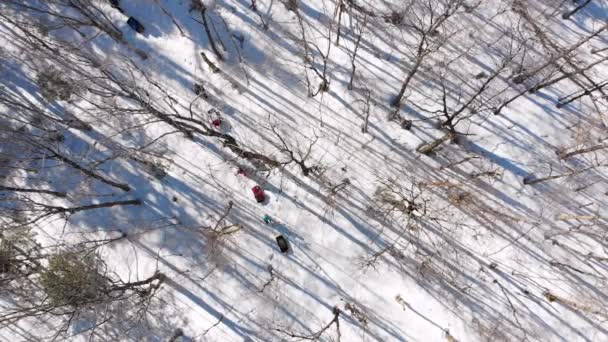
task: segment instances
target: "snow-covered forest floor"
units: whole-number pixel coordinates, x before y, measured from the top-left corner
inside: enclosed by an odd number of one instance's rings
[[[2,0],[0,12],[0,341],[17,341],[589,341],[608,341],[608,127],[608,3],[604,0],[36,0]],[[289,250],[282,254],[275,237],[284,236]],[[252,187],[261,187],[265,200],[257,203]],[[138,33],[126,20],[134,17],[144,29]]]

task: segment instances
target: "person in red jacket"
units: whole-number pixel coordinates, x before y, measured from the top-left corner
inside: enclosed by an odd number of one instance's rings
[[[257,202],[260,203],[264,201],[265,200],[265,196],[264,191],[260,186],[257,185],[252,188],[252,191]]]

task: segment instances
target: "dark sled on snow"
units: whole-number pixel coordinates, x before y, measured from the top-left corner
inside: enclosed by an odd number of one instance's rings
[[[136,19],[132,17],[129,17],[128,21],[127,19],[127,23],[132,29],[141,34],[143,34],[145,30],[144,26]]]
[[[289,246],[287,240],[281,235],[280,235],[276,237],[276,240],[280,250],[283,253],[287,253],[289,250]]]

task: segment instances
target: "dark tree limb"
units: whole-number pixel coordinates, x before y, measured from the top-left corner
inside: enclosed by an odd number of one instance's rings
[[[314,341],[319,339],[334,323],[336,324],[337,336],[337,341],[340,341],[341,334],[340,331],[339,318],[341,311],[336,305],[332,311],[334,315],[333,319],[324,326],[321,329],[314,333],[309,335],[304,335],[292,332],[277,328],[273,329],[274,330],[289,336],[293,338],[297,338],[301,339]]]
[[[600,166],[602,166],[603,165],[599,165],[595,166],[591,166],[580,170],[575,170],[563,174],[553,175],[537,178],[532,175],[531,175],[524,177],[523,182],[524,185],[532,185],[540,183],[551,180],[567,177],[582,173]]]
[[[587,0],[585,1],[572,10],[562,15],[562,18],[566,20],[570,18],[571,16],[575,14],[582,9],[588,5],[591,1],[592,0]]]
[[[203,7],[201,10],[202,23],[209,40],[209,42],[214,53],[219,60],[222,61],[225,59],[223,57],[217,48],[211,32],[209,26],[208,21],[206,15],[207,8],[203,5]]]
[[[0,185],[0,191],[10,191],[14,192],[33,193],[50,194],[59,197],[67,197],[67,193],[48,190],[35,189],[25,188],[20,188],[4,186]]]
[[[608,56],[598,60],[582,68],[578,68],[571,72],[567,72],[560,76],[542,83],[540,83],[530,88],[528,92],[533,93],[541,89],[554,84],[566,78],[570,78],[574,75],[581,73],[590,69],[596,65],[604,62],[608,60]]]
[[[604,144],[600,145],[598,145],[586,148],[583,148],[575,150],[571,152],[567,152],[563,151],[559,152],[558,155],[560,159],[567,159],[576,155],[583,154],[600,150],[608,148],[608,145]]]
[[[569,95],[571,96],[568,100],[568,97],[561,99],[560,100],[556,105],[557,108],[561,108],[566,105],[585,96],[591,95],[592,93],[596,91],[600,91],[605,87],[608,85],[608,81],[604,82],[596,85],[588,89],[585,89],[577,95],[573,94]]]
[[[162,272],[157,272],[149,278],[139,281],[124,283],[110,287],[107,291],[108,294],[113,294],[117,292],[119,293],[123,293],[129,290],[136,290],[136,292],[148,293],[152,289],[157,289],[167,278]],[[142,290],[138,288],[145,285],[150,285],[150,289],[146,289]],[[153,283],[156,281],[155,285]]]
[[[295,152],[294,154],[293,148],[291,148],[284,138],[277,130],[275,125],[270,125],[271,130],[281,143],[281,150],[289,156],[289,161],[283,163],[284,165],[288,164],[292,162],[296,163],[300,168],[304,176],[309,176],[310,172],[318,171],[318,166],[307,166],[306,161],[309,157],[312,151],[312,147],[315,145],[318,140],[318,136],[315,136],[314,140],[308,146],[306,151],[303,155],[299,151],[297,157]]]
[[[82,166],[76,162],[65,156],[60,153],[46,144],[42,144],[37,142],[32,141],[32,144],[51,153],[47,157],[61,161],[66,164],[75,169],[92,178],[93,178],[113,187],[118,188],[124,191],[131,191],[130,187],[126,184],[113,181],[87,168]]]
[[[50,214],[65,213],[73,214],[81,211],[97,209],[102,208],[107,208],[116,206],[129,205],[134,205],[138,206],[142,204],[141,200],[136,199],[132,200],[128,200],[107,202],[95,204],[86,205],[77,207],[64,207],[45,205],[41,205],[46,209],[50,210]]]
[[[356,62],[355,64],[357,54],[363,34],[365,27],[367,23],[367,16],[365,16],[363,20],[363,22],[360,28],[358,36],[353,50],[353,54],[351,60],[351,64],[352,68],[351,70],[350,79],[347,87],[348,91],[353,89],[353,82],[356,70]]]
[[[526,80],[544,69],[548,66],[555,63],[559,59],[569,55],[572,52],[592,39],[599,35],[607,29],[608,29],[608,23],[607,23],[594,32],[588,36],[580,40],[566,49],[560,49],[559,54],[555,56],[551,56],[547,61],[538,66],[532,70],[522,73],[513,78],[512,81],[516,84],[521,84]]]

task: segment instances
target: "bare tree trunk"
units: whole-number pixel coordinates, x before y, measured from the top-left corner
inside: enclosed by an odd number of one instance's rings
[[[55,159],[60,161],[81,172],[90,177],[100,181],[106,184],[124,191],[130,191],[130,187],[126,184],[113,181],[103,176],[102,176],[91,170],[78,164],[78,163],[63,155],[57,151],[50,147],[38,142],[30,141],[31,144],[37,147],[50,153],[47,158]]]
[[[269,27],[267,22],[264,19],[263,15],[259,12],[257,7],[256,0],[251,0],[251,4],[249,7],[253,12],[257,14],[260,19],[262,26],[264,30],[268,30]]]
[[[513,96],[509,99],[505,101],[498,107],[493,110],[493,114],[496,115],[500,114],[500,113],[504,107],[508,106],[511,103],[527,93],[528,91],[529,93],[529,89],[524,89],[517,94]]]
[[[560,152],[559,154],[559,158],[562,159],[567,159],[571,157],[576,155],[583,154],[600,150],[608,148],[608,145],[598,145],[590,147],[579,149],[568,153]]]
[[[337,27],[336,40],[335,45],[339,46],[339,42],[341,34],[341,22],[342,14],[344,7],[342,0],[339,0],[336,9],[338,18],[337,21]]]
[[[527,11],[527,7],[518,0],[517,5],[517,11],[532,27],[535,34],[540,40],[542,44],[549,47],[555,51],[555,53],[560,54],[562,47],[558,46],[553,40],[549,38],[535,20],[535,19],[530,16]],[[585,70],[581,70],[575,62],[566,54],[562,56],[566,63],[576,71],[568,75],[573,82],[583,89],[584,89],[588,86],[579,81],[574,76],[579,74],[589,82],[593,87],[597,85],[594,80],[585,74]],[[557,62],[557,58],[552,62],[561,71],[562,67]],[[607,95],[600,89],[598,90],[605,96]]]
[[[122,292],[139,287],[144,285],[148,285],[154,282],[154,281],[158,281],[158,283],[152,286],[158,287],[162,283],[163,283],[166,277],[163,273],[157,272],[154,275],[146,279],[139,281],[131,282],[123,284],[118,286],[114,286],[109,289],[109,292]]]
[[[608,50],[608,47],[604,47],[606,48],[596,49],[594,49],[590,52],[593,54],[595,54]]]
[[[538,84],[528,90],[531,94],[543,88],[554,84],[566,78],[569,78],[573,76],[588,70],[596,65],[606,61],[608,58],[608,56],[598,60],[588,65],[581,69],[576,68],[573,72],[565,73],[563,75],[551,80]]]
[[[53,150],[53,149],[46,147],[44,148],[53,154],[50,157],[59,160],[67,164],[73,168],[78,170],[86,175],[91,177],[111,186],[118,188],[124,191],[130,191],[130,187],[126,184],[113,181],[106,178],[86,168],[81,166],[77,163]]]
[[[47,190],[34,189],[16,188],[13,187],[0,185],[0,191],[7,191],[22,192],[35,193],[51,195],[59,197],[65,197],[68,195],[64,192],[62,192]]]
[[[184,31],[182,28],[170,12],[163,6],[162,5],[159,0],[154,0],[163,12],[166,15],[171,19],[172,23],[176,26],[180,33],[182,37],[185,37],[186,36]]]
[[[362,6],[355,3],[355,0],[346,0],[347,5],[358,12],[362,13],[367,16],[372,17],[377,17],[376,13],[372,12],[374,11],[369,10]]]
[[[334,315],[333,319],[324,326],[319,330],[309,335],[304,335],[297,333],[292,332],[277,328],[272,329],[274,330],[287,335],[293,338],[309,340],[315,341],[320,340],[320,338],[334,323],[336,326],[337,341],[340,341],[341,334],[340,331],[340,326],[339,317],[341,313],[340,309],[336,305],[332,311],[333,315]]]
[[[209,42],[214,53],[219,60],[222,61],[224,60],[223,57],[217,48],[211,32],[208,23],[206,15],[207,8],[203,5],[203,9],[201,11],[201,15],[203,22],[203,26],[207,35]]]
[[[418,152],[427,155],[431,154],[435,149],[445,142],[449,140],[454,138],[454,135],[451,131],[440,138],[430,143],[424,144],[420,146],[415,150]]]
[[[605,319],[608,319],[608,314],[605,309],[596,307],[592,307],[588,305],[584,305],[575,301],[564,298],[565,297],[558,296],[549,291],[545,291],[543,294],[546,299],[550,302],[556,302],[571,308],[574,309],[601,316]]]
[[[209,67],[213,73],[216,73],[222,71],[206,56],[207,55],[203,52],[200,53],[205,62]]]
[[[136,89],[133,89],[123,83],[119,77],[106,70],[100,71],[113,83],[123,91],[123,96],[135,102],[153,116],[177,129],[187,135],[191,136],[194,132],[209,137],[216,137],[220,139],[224,146],[228,148],[238,156],[251,161],[258,161],[272,168],[280,166],[280,163],[262,154],[246,150],[239,145],[235,138],[228,134],[211,129],[203,122],[194,118],[191,107],[190,118],[178,115],[170,115],[165,113],[154,106],[136,93]]]
[[[349,82],[347,87],[348,91],[353,89],[353,82],[356,70],[356,62],[355,64],[357,54],[366,24],[367,24],[367,16],[365,16],[358,36],[353,51],[351,62],[352,69]]]
[[[593,88],[583,90],[579,95],[576,95],[572,94],[560,100],[560,103],[559,101],[555,107],[560,108],[572,102],[585,96],[590,95],[595,91],[602,91],[603,88],[608,85],[608,80],[600,84],[596,84]],[[572,96],[574,96],[569,99],[566,99],[570,96]]]
[[[591,1],[592,0],[586,0],[586,1],[582,3],[571,11],[563,14],[562,17],[564,19],[568,19],[582,9],[588,5]]]
[[[566,56],[590,40],[594,38],[599,35],[608,28],[608,22],[599,29],[590,35],[580,40],[567,49],[562,51],[556,56],[549,59],[549,60],[532,70],[519,75],[513,78],[513,82],[517,84],[521,84],[527,79],[546,68],[548,66],[556,62],[557,60]]]
[[[425,44],[426,39],[424,36],[420,41],[418,48],[417,58],[416,56],[415,62],[412,68],[408,73],[403,83],[398,94],[391,104],[395,108],[391,116],[391,120],[395,118],[401,108],[404,95],[410,82],[418,70],[422,62],[424,57],[423,48]]]
[[[546,176],[547,177],[536,178],[532,175],[525,177],[524,176],[523,183],[525,185],[531,185],[547,181],[571,176],[587,171],[596,167],[598,166],[592,166],[581,170],[575,170],[568,173],[563,174]]]
[[[371,109],[371,92],[369,89],[365,89],[367,90],[367,96],[365,100],[365,108],[364,112],[365,116],[364,119],[364,123],[362,127],[362,133],[368,133],[368,125]]]
[[[312,53],[307,39],[305,30],[304,21],[299,11],[298,4],[296,0],[292,2],[288,2],[285,4],[288,9],[294,12],[297,18],[301,33],[301,42],[304,49],[303,63],[304,65],[304,74],[307,87],[307,92],[309,97],[313,97],[312,85],[310,79],[308,75],[308,69],[315,71],[315,73],[319,74],[315,67]]]
[[[304,176],[309,177],[310,172],[314,172],[318,170],[318,166],[307,166],[306,163],[307,159],[311,156],[312,148],[318,140],[318,136],[315,136],[315,138],[307,148],[306,152],[302,153],[298,148],[297,153],[294,153],[294,148],[290,147],[290,146],[285,139],[279,132],[273,124],[270,124],[270,128],[274,135],[278,138],[281,143],[281,151],[288,155],[290,160],[281,164],[285,165],[292,162],[297,164],[300,168]]]
[[[82,16],[73,16],[75,12],[65,11],[61,11],[42,6],[38,7],[31,5],[24,1],[20,0],[3,0],[7,4],[11,4],[20,8],[20,11],[28,11],[37,15],[41,15],[53,17],[61,21],[63,26],[73,28],[80,26],[92,26],[104,32],[119,43],[125,43],[122,33],[105,14],[102,10],[98,8],[94,2],[85,0],[70,0],[64,6],[70,8]]]
[[[15,192],[34,193],[48,194],[53,195],[59,197],[67,197],[67,194],[64,192],[59,192],[48,190],[33,189],[23,188],[9,187],[0,185],[0,191],[11,191]]]
[[[164,118],[160,119],[179,129],[181,127],[182,129],[186,128],[196,133],[203,135],[203,136],[216,137],[222,140],[223,146],[229,149],[239,157],[252,161],[259,161],[272,168],[280,166],[280,163],[262,154],[255,152],[246,150],[241,147],[234,137],[228,134],[210,129],[202,122],[196,119],[179,117],[180,120],[190,121],[204,128],[204,131],[197,127],[190,124],[177,121],[170,118],[164,113]]]
[[[136,199],[134,200],[114,201],[88,205],[76,207],[69,207],[45,206],[43,207],[50,209],[53,214],[60,213],[64,212],[72,214],[82,211],[118,206],[129,205],[133,205],[138,206],[142,204],[141,200]]]
[[[455,126],[457,125],[460,120],[454,121],[458,116],[462,113],[480,96],[484,93],[494,79],[497,78],[506,67],[513,56],[509,56],[502,64],[493,74],[488,77],[474,95],[469,98],[463,105],[452,114],[448,114],[447,109],[445,88],[442,82],[443,92],[444,115],[446,116],[446,120],[442,124],[443,127],[447,127],[453,134],[456,134]]]

